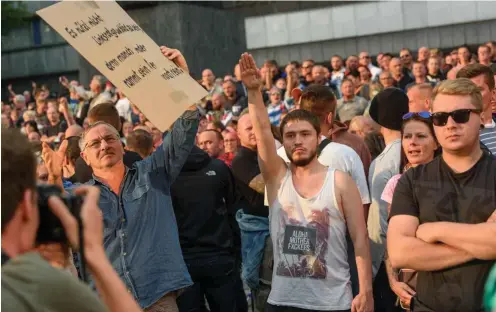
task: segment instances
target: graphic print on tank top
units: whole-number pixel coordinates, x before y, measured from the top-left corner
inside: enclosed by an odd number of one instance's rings
[[[279,261],[276,265],[276,274],[280,276],[321,279],[325,279],[327,276],[326,256],[328,247],[329,231],[329,209],[325,208],[321,210],[315,209],[311,209],[307,215],[303,216],[304,210],[298,212],[294,205],[282,206],[280,213],[280,232],[277,242],[276,250],[279,254]]]

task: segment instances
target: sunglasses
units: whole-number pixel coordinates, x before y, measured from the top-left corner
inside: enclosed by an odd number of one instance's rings
[[[471,112],[472,113],[479,113],[482,111],[475,109],[458,109],[460,110],[455,110],[451,112],[441,112],[433,113],[431,116],[434,125],[440,127],[442,127],[446,125],[449,117],[451,116],[454,121],[459,124],[467,123],[469,121]]]
[[[416,116],[417,116],[424,119],[430,119],[431,117],[431,116],[430,112],[424,111],[420,111],[422,112],[410,112],[404,115],[403,115],[402,119],[405,121],[410,119]]]

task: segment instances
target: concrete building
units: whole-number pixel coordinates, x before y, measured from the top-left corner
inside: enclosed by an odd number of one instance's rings
[[[330,2],[308,1],[254,1],[184,2],[120,1],[121,5],[140,26],[158,43],[181,49],[185,55],[195,78],[200,78],[202,69],[209,67],[218,75],[229,73],[243,51],[248,50],[254,55],[259,64],[268,59],[275,59],[281,64],[294,60],[301,61],[308,58],[327,63],[333,54],[348,55],[366,51],[373,55],[382,52],[398,53],[403,47],[415,50],[422,46],[450,49],[463,44],[476,45],[496,38],[496,1],[434,1],[354,2],[348,1]],[[14,30],[2,39],[2,56],[2,99],[6,94],[7,83],[12,83],[17,92],[30,89],[32,80],[45,83],[55,89],[59,88],[58,77],[64,75],[88,85],[90,77],[97,72],[62,38],[39,18],[34,16],[26,27]],[[26,1],[29,11],[33,13],[54,3],[54,1]]]

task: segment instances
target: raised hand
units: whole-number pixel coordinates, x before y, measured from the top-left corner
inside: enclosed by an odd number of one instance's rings
[[[252,90],[259,90],[263,87],[263,82],[261,76],[260,71],[257,67],[253,58],[250,54],[244,52],[241,56],[239,63],[240,67],[241,77],[243,83],[247,89]]]
[[[173,62],[179,67],[188,73],[189,73],[189,69],[186,61],[184,57],[180,51],[176,49],[169,48],[165,46],[161,46],[160,49],[163,55]]]
[[[57,152],[50,148],[50,146],[45,142],[42,143],[42,158],[46,165],[49,175],[54,178],[60,178],[62,175],[62,170],[64,162],[65,154],[68,144],[68,140],[63,140]]]

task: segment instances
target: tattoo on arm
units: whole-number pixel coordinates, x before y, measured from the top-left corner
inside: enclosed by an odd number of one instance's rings
[[[264,194],[265,188],[265,182],[263,179],[262,174],[259,174],[250,181],[249,186],[251,188],[257,192],[263,194]]]

